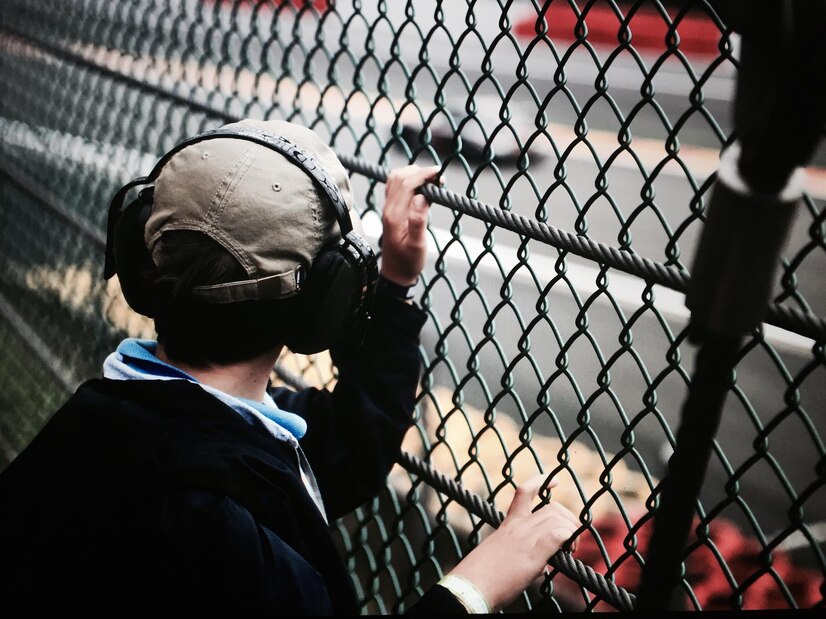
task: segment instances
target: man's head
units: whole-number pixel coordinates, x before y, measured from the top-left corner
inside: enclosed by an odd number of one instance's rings
[[[221,128],[241,135],[213,136],[188,144],[163,160],[149,178],[155,184],[144,215],[130,218],[141,224],[121,224],[119,228],[141,229],[137,249],[145,254],[138,287],[141,295],[151,297],[158,336],[171,358],[202,365],[240,361],[285,342],[294,349],[315,349],[331,336],[324,331],[353,309],[352,298],[360,303],[364,265],[375,271],[374,259],[357,235],[349,234],[342,246],[342,229],[349,230],[354,201],[347,173],[332,150],[311,130],[283,121],[246,121]],[[115,247],[117,270],[129,300],[131,253]],[[276,150],[274,135],[284,139],[290,148]],[[322,306],[339,305],[316,317],[311,316]],[[266,138],[267,146],[244,137]]]

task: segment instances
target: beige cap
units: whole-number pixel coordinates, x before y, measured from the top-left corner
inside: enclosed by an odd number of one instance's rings
[[[153,208],[145,229],[145,241],[157,266],[164,263],[158,240],[169,230],[190,230],[204,233],[228,250],[241,264],[250,277],[245,281],[198,287],[196,296],[218,303],[257,299],[285,298],[297,293],[301,277],[306,275],[320,249],[331,240],[341,238],[335,212],[307,173],[272,148],[247,140],[230,137],[218,137],[189,145],[174,155],[164,166],[155,183]],[[354,200],[348,175],[332,149],[313,131],[305,127],[284,121],[244,120],[224,128],[251,128],[284,137],[319,162],[339,188],[355,226],[360,219],[353,216]]]

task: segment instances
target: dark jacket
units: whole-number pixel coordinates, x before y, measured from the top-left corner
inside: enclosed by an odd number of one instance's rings
[[[301,481],[295,449],[248,422],[197,385],[183,381],[118,381],[99,379],[84,383],[0,477],[0,605],[34,615],[41,611],[122,614],[227,615],[356,613],[358,608],[350,579],[325,522]],[[312,389],[296,393],[282,388],[271,391],[278,406],[306,417],[309,429],[300,443],[312,465],[331,521],[377,495],[398,456],[401,439],[410,425],[419,373],[418,334],[425,316],[415,307],[381,296],[376,298],[375,317],[364,346],[331,351],[340,375],[333,393]],[[419,609],[458,610],[454,598],[438,587],[424,597]]]

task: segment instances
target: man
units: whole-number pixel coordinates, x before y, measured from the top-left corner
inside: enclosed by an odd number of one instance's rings
[[[164,157],[149,178],[134,184],[150,186],[125,210],[113,201],[107,272],[118,271],[127,301],[156,320],[157,342],[127,339],[104,362],[104,378],[85,382],[0,478],[0,545],[4,570],[0,595],[6,608],[94,613],[215,615],[356,613],[358,609],[350,578],[334,546],[327,524],[375,496],[383,486],[411,420],[419,373],[418,336],[426,315],[407,298],[424,265],[428,203],[414,190],[435,176],[437,168],[404,167],[393,172],[387,182],[380,277],[375,281],[371,251],[350,228],[353,199],[347,174],[330,148],[308,129],[285,122],[244,121],[187,142]],[[547,559],[577,529],[574,517],[556,504],[532,514],[529,506],[542,481],[518,492],[507,521],[413,608],[421,612],[458,612],[499,609],[540,574]],[[307,353],[328,345],[340,376],[334,390],[270,388],[268,377],[285,344]]]

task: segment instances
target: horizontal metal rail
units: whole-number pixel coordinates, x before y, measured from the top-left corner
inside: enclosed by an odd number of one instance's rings
[[[649,283],[658,284],[683,293],[688,287],[690,276],[686,271],[656,262],[632,252],[611,247],[592,240],[585,236],[571,233],[549,225],[456,193],[429,183],[420,190],[430,201],[526,237],[638,277]],[[234,122],[241,119],[220,109],[201,103],[159,86],[147,83],[100,65],[80,55],[0,25],[0,33],[15,37],[60,59],[100,73],[110,78],[176,102],[226,122]],[[826,342],[826,320],[813,314],[774,303],[769,306],[765,322],[819,342]],[[384,183],[389,172],[387,168],[344,153],[336,153],[344,165],[350,171]]]
[[[446,494],[492,526],[497,527],[505,516],[480,497],[463,489],[456,483],[411,454],[402,452],[399,462],[403,467],[419,476],[434,488]],[[559,551],[549,562],[555,568],[593,593],[622,610],[631,610],[633,606],[633,595],[609,581],[586,565],[571,556],[570,552]],[[64,389],[71,392],[76,385],[72,376],[64,367],[58,367],[57,357],[37,338],[27,337],[23,339],[38,358],[50,371]],[[72,217],[61,207],[52,203],[45,192],[39,191],[31,184],[18,177],[12,176],[9,171],[0,167],[0,173],[47,209],[69,222],[78,230],[84,230],[83,224]],[[285,383],[297,389],[309,388],[310,384],[297,374],[293,373],[280,364],[276,364],[274,371]],[[13,316],[6,311],[12,308],[0,298],[0,312],[19,329],[22,319],[16,312]],[[98,235],[87,235],[89,239],[103,251],[105,247],[105,239]],[[34,333],[26,324],[25,333]]]

